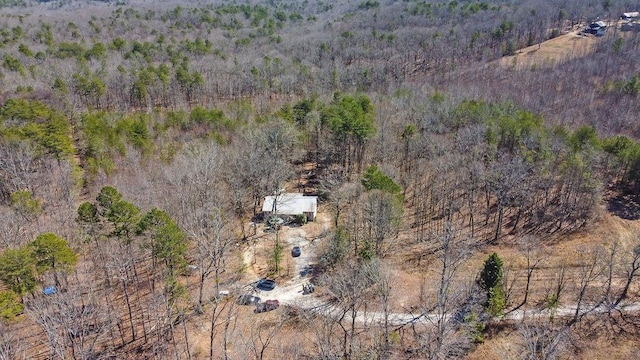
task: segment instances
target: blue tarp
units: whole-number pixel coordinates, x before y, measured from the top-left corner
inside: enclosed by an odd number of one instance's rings
[[[52,295],[56,293],[57,291],[56,287],[54,286],[47,286],[43,291],[44,295]]]

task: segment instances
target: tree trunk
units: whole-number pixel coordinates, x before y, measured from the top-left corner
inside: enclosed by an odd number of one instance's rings
[[[495,244],[497,243],[500,236],[502,224],[504,213],[504,209],[501,203],[499,201],[498,206],[498,212],[496,224],[495,235],[494,233],[493,243]]]
[[[126,285],[126,280],[123,278],[121,279],[125,296],[128,312],[130,325],[132,333],[132,341],[136,341],[136,332],[133,319],[132,311],[132,307],[130,302],[130,298],[127,283]]]
[[[640,268],[640,253],[639,248],[634,248],[634,255],[631,267],[627,273],[625,284],[621,293],[618,297],[614,303],[614,306],[618,306],[621,302],[627,298],[629,289],[636,274]]]

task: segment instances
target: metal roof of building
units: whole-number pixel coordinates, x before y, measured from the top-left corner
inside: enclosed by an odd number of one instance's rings
[[[304,213],[315,213],[317,209],[317,196],[305,196],[301,193],[284,193],[277,196],[277,201],[275,196],[269,196],[265,197],[262,209],[263,212],[273,212],[274,208],[274,200],[275,202],[277,214],[288,215],[300,215]]]

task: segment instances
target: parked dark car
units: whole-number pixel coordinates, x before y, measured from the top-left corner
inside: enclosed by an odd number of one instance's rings
[[[274,280],[270,279],[263,278],[258,281],[256,287],[261,290],[269,291],[274,289],[276,287],[276,283]]]
[[[291,256],[293,257],[297,257],[301,256],[301,248],[298,246],[294,246],[291,251]]]
[[[256,304],[256,307],[255,312],[257,313],[261,313],[271,311],[277,309],[279,306],[279,301],[277,300],[267,300],[263,303],[260,303]]]
[[[238,297],[237,303],[240,305],[246,305],[257,304],[261,301],[260,297],[248,294],[246,294]]]

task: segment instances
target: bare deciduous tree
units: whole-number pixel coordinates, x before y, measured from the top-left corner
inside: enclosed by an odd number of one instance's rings
[[[70,289],[66,291],[57,293],[51,296],[39,297],[28,301],[27,312],[41,327],[48,340],[51,354],[55,357],[64,358],[82,359],[82,360],[95,358],[100,352],[100,342],[104,340],[103,336],[107,334],[111,325],[111,320],[98,301],[96,289],[85,288],[81,283],[78,288]]]
[[[133,262],[136,260],[132,258],[130,253],[123,244],[118,244],[111,242],[107,244],[110,247],[104,249],[106,253],[104,254],[107,272],[108,277],[120,283],[123,292],[127,310],[131,338],[134,342],[137,337],[137,329],[134,318],[134,310],[136,306],[132,292],[131,283],[134,279]],[[123,343],[126,343],[124,333],[121,333]]]
[[[364,203],[364,219],[368,233],[368,237],[372,240],[375,246],[375,251],[378,256],[384,256],[396,244],[389,244],[388,240],[398,233],[402,214],[402,209],[397,196],[377,190],[374,190],[367,193]]]
[[[421,349],[429,359],[439,359],[463,351],[466,346],[464,337],[457,333],[458,325],[450,319],[451,315],[462,302],[465,296],[463,289],[456,284],[456,273],[469,254],[468,240],[451,223],[447,222],[444,233],[436,238],[438,267],[438,283],[434,297],[427,295],[426,302],[422,305],[424,314],[428,314],[428,319],[432,323],[432,327],[425,329],[425,334],[421,336]]]
[[[189,227],[189,232],[192,236],[195,242],[195,252],[199,274],[199,287],[197,307],[198,312],[202,311],[204,288],[205,281],[213,274],[215,285],[214,287],[216,296],[218,296],[220,279],[220,275],[225,269],[225,262],[227,254],[230,250],[235,242],[234,237],[229,233],[228,221],[223,215],[222,210],[218,209],[209,214],[202,214],[193,220],[197,222],[197,226]]]
[[[333,225],[337,228],[340,223],[342,215],[347,208],[352,205],[362,192],[362,185],[355,183],[345,182],[341,175],[337,172],[328,170],[323,173],[320,180],[320,194],[327,197],[330,209],[334,216]]]
[[[0,321],[0,359],[4,360],[17,359],[27,359],[26,355],[24,351],[24,346],[23,342],[18,337],[18,333],[15,331],[11,331],[10,327],[4,324],[4,322]]]
[[[487,183],[488,187],[495,196],[497,209],[496,214],[495,231],[492,239],[494,243],[498,241],[501,235],[503,224],[505,210],[515,202],[517,202],[518,195],[523,189],[520,187],[528,171],[526,163],[519,157],[510,158],[506,155],[492,165],[493,167],[487,177]]]
[[[211,317],[209,339],[209,359],[211,360],[215,357],[214,351],[215,347],[214,343],[218,327],[223,325],[222,342],[223,359],[228,359],[229,341],[236,328],[238,317],[236,304],[231,297],[222,297],[217,294],[212,301]]]
[[[620,292],[613,304],[615,306],[619,305],[623,301],[627,299],[633,280],[637,277],[640,270],[640,245],[636,242],[631,249],[623,249],[622,252],[623,256],[622,263],[622,273],[624,277],[624,283]]]
[[[586,249],[580,252],[584,261],[578,270],[578,277],[577,279],[579,283],[576,286],[577,293],[575,302],[576,306],[571,322],[574,323],[580,320],[584,315],[582,309],[583,303],[588,294],[589,287],[603,272],[601,261],[602,257],[601,249]]]
[[[521,238],[521,248],[524,250],[526,258],[526,274],[524,296],[522,300],[512,311],[516,310],[526,305],[530,294],[531,281],[534,273],[538,268],[543,258],[536,238],[532,236],[525,236]],[[511,293],[510,289],[507,289],[506,293],[506,297],[508,300]]]
[[[173,171],[166,172],[168,177],[180,204],[179,217],[181,225],[195,244],[193,255],[197,263],[199,275],[199,289],[196,311],[201,313],[204,299],[205,282],[212,273],[215,278],[215,293],[217,297],[219,282],[219,275],[224,269],[226,255],[234,242],[230,227],[230,220],[226,217],[223,205],[227,199],[223,189],[220,185],[223,180],[221,172],[223,159],[217,146],[212,144],[192,148],[189,153],[179,156],[175,161]]]
[[[0,196],[5,197],[17,190],[25,190],[34,191],[34,181],[38,175],[36,170],[42,166],[41,160],[37,158],[33,149],[25,142],[21,142],[13,144],[7,144],[0,141],[0,180]]]
[[[358,318],[361,311],[366,305],[370,299],[375,296],[375,284],[379,281],[380,273],[379,264],[377,260],[370,261],[348,261],[334,273],[326,276],[325,281],[332,294],[336,297],[337,302],[337,310],[331,313],[330,316],[337,324],[342,331],[342,355],[346,358],[350,358],[355,348],[355,339],[360,330],[358,327]]]
[[[392,286],[393,280],[390,271],[386,267],[382,267],[380,271],[380,276],[377,284],[378,296],[382,304],[382,310],[383,318],[381,322],[382,328],[382,342],[380,350],[380,356],[384,358],[388,357],[391,349],[390,344],[391,324],[390,319],[392,300]]]
[[[314,344],[316,345],[316,353],[318,357],[325,359],[338,359],[343,353],[340,342],[335,335],[337,330],[339,332],[338,325],[331,316],[326,316],[323,314],[318,315],[311,312],[303,312],[301,315],[304,321],[312,324],[311,329],[313,333]]]
[[[547,318],[542,317],[520,325],[518,328],[523,341],[522,346],[523,351],[522,355],[522,359],[529,360],[545,360],[556,359],[562,356],[567,349],[569,338],[569,328],[552,322]]]
[[[276,337],[282,329],[284,322],[282,318],[278,318],[274,320],[263,320],[253,324],[250,327],[250,331],[249,336],[243,337],[247,351],[253,354],[256,360],[262,360],[269,357],[267,351],[274,343]]]

